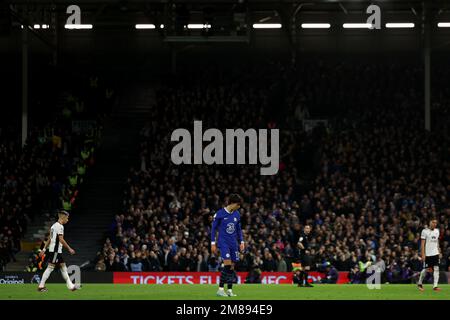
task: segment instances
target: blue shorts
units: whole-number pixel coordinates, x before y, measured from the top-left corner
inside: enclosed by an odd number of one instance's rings
[[[234,262],[240,261],[239,260],[239,250],[237,245],[232,246],[227,244],[222,244],[218,246],[222,260],[231,260]]]

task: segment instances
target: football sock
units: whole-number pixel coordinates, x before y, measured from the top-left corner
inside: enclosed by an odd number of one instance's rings
[[[39,288],[41,288],[45,287],[45,284],[50,275],[53,271],[55,266],[49,265],[48,266],[43,274],[42,278],[39,285]]]
[[[71,281],[68,274],[67,268],[65,265],[60,268],[63,279],[66,281],[67,288],[69,289],[73,289],[74,287],[74,285]]]
[[[434,280],[433,287],[437,287],[438,286],[439,276],[439,266],[434,266],[433,279]]]
[[[226,281],[224,281],[228,284],[232,283],[233,279],[233,270],[231,270],[231,265],[228,265],[224,267],[224,269],[226,276]]]
[[[233,269],[231,269],[230,272],[230,284],[235,283],[237,283],[237,275],[235,270]]]
[[[227,265],[222,269],[221,274],[219,287],[222,288],[223,288],[225,283],[229,283],[229,271],[231,267],[232,266]]]
[[[424,270],[423,268],[420,274],[418,284],[421,285],[422,285],[424,278],[426,274],[427,270],[425,267]]]

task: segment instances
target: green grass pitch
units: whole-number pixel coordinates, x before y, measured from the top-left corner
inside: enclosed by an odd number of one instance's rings
[[[48,292],[36,292],[37,285],[33,284],[16,285],[3,283],[0,287],[0,300],[137,300],[261,300],[396,300],[450,300],[450,285],[441,285],[442,292],[434,292],[431,285],[425,285],[425,292],[419,292],[415,285],[394,285],[390,284],[382,285],[380,289],[369,290],[365,285],[317,285],[312,288],[301,288],[291,285],[235,285],[233,291],[239,296],[235,297],[216,297],[217,285],[151,285],[101,284],[84,284],[81,290],[73,292],[69,291],[64,284],[47,284]]]

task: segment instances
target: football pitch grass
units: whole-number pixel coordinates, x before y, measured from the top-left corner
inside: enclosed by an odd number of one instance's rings
[[[37,284],[25,284],[21,285],[7,284],[0,284],[0,300],[221,300],[225,301],[240,300],[450,300],[450,285],[441,285],[442,292],[434,292],[431,285],[424,285],[426,291],[420,292],[415,285],[395,285],[389,284],[381,285],[381,289],[368,289],[366,285],[316,285],[312,288],[300,288],[293,285],[262,285],[258,284],[246,285],[235,285],[233,291],[239,296],[235,297],[216,297],[217,285],[146,285],[106,284],[84,284],[81,290],[73,292],[68,290],[64,284],[47,284],[48,292],[37,292]]]

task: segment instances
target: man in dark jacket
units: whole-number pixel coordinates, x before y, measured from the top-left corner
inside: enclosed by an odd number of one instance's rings
[[[160,262],[155,252],[151,251],[148,259],[149,261],[149,271],[152,272],[156,272],[161,271],[161,267]]]
[[[326,275],[325,279],[323,279],[322,278],[321,283],[333,284],[336,284],[338,279],[338,272],[336,268],[328,262],[326,266]]]

